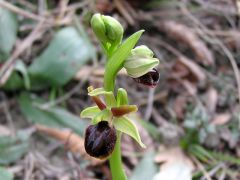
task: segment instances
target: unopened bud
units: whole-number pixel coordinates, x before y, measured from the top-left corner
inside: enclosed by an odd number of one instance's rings
[[[92,17],[91,21],[91,25],[94,32],[99,40],[104,44],[109,43],[114,46],[118,45],[121,43],[123,35],[123,28],[121,24],[115,19],[109,16],[105,16],[100,14],[96,14]]]

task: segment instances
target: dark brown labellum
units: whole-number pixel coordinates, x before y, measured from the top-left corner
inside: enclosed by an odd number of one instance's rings
[[[97,124],[88,126],[85,133],[85,144],[84,142],[86,152],[91,156],[102,159],[107,157],[113,152],[117,137],[116,136],[116,130],[112,127],[110,127],[107,121],[102,121]]]
[[[137,78],[133,78],[135,81],[144,85],[151,87],[155,87],[157,84],[159,80],[159,76],[160,78],[158,71],[154,68],[147,73],[142,76],[141,76]]]

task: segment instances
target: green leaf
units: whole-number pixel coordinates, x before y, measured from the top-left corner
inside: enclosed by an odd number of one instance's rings
[[[119,117],[121,118],[117,118],[113,119],[113,124],[114,126],[117,130],[127,134],[137,141],[142,148],[145,148],[145,146],[142,142],[137,128],[133,122],[129,119],[125,117]]]
[[[105,72],[104,77],[105,80],[104,83],[105,90],[110,91],[112,91],[114,88],[114,84],[115,78],[118,72],[123,66],[123,64],[125,60],[129,55],[133,47],[135,46],[143,32],[144,32],[144,30],[140,30],[132,35],[126,40],[122,43],[118,49],[111,57],[107,63]]]
[[[5,83],[3,87],[0,88],[3,88],[5,90],[13,91],[15,90],[24,89],[24,83],[20,75],[15,71],[14,71],[11,75],[7,82]]]
[[[88,118],[92,119],[95,115],[101,111],[98,107],[99,106],[92,106],[94,107],[89,107],[83,110],[80,115],[81,118]]]
[[[69,128],[82,136],[84,132],[87,125],[87,122],[80,119],[79,117],[72,114],[66,110],[62,108],[58,107],[53,107],[45,109],[42,109],[38,107],[44,102],[42,99],[31,96],[27,93],[22,93],[19,98],[18,101],[20,105],[21,112],[25,115],[28,121],[45,125],[50,127],[65,128]]]
[[[11,90],[11,91],[24,89],[24,88],[29,90],[30,88],[30,81],[26,66],[25,65],[21,60],[17,60],[15,65],[14,70],[10,77],[6,83],[3,87],[4,90]]]
[[[8,136],[0,136],[0,164],[5,165],[7,165],[16,161],[22,157],[28,150],[29,148],[29,144],[28,140],[29,138],[29,134],[25,132],[18,132],[16,137]]]
[[[30,89],[30,81],[26,66],[25,65],[22,61],[19,60],[16,62],[15,69],[21,73],[23,77],[24,81],[25,88],[28,90]]]
[[[150,153],[146,153],[143,158],[140,162],[135,168],[130,179],[131,180],[140,180],[153,179],[154,175],[160,170],[157,169],[159,169],[157,165],[156,165],[154,161],[155,153],[153,152],[148,152]]]
[[[18,24],[16,15],[4,8],[0,7],[0,62],[6,60],[10,53],[16,40],[17,36]]]
[[[91,44],[82,37],[77,30],[73,27],[66,27],[57,32],[50,44],[45,50],[39,57],[35,59],[29,68],[29,73],[31,78],[31,82],[35,88],[41,88],[45,86],[58,86],[56,87],[62,86],[68,82],[73,77],[83,64],[85,64],[92,56],[93,50]]]
[[[13,173],[9,172],[6,168],[0,167],[0,179],[3,180],[13,180],[14,176],[13,177]]]
[[[122,88],[119,88],[117,92],[117,106],[123,105],[127,105],[128,103],[128,96],[126,90]]]

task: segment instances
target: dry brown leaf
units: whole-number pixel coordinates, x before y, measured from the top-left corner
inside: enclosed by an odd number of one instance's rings
[[[180,96],[179,94],[175,100],[173,107],[174,110],[177,118],[183,120],[185,113],[185,109],[188,101],[188,97],[184,95],[181,94]]]
[[[177,61],[181,62],[184,66],[185,65],[192,74],[197,79],[199,83],[204,85],[206,82],[206,76],[204,72],[202,70],[199,65],[194,62],[193,60],[189,59],[188,58],[184,56],[181,56],[177,58]],[[191,78],[190,76],[189,78]]]
[[[11,135],[11,132],[9,128],[3,125],[0,125],[0,136],[7,136]]]
[[[190,47],[192,49],[200,63],[204,64],[205,65],[214,65],[215,61],[212,53],[208,48],[204,42],[198,37],[196,33],[194,33],[191,29],[184,25],[173,21],[165,21],[159,24],[158,27],[160,28],[158,29],[165,32],[169,37],[177,40],[184,43]]]
[[[209,115],[213,115],[215,112],[217,104],[218,98],[218,93],[216,89],[212,87],[211,87],[207,90],[205,102],[206,103],[206,107],[208,111],[211,114]]]
[[[215,116],[212,121],[211,123],[217,125],[223,125],[230,121],[231,119],[231,114],[229,113],[221,113],[223,114],[219,114],[215,115]]]
[[[37,131],[38,131],[49,136],[58,140],[64,144],[66,145],[67,149],[68,149],[73,153],[78,153],[85,159],[90,161],[92,165],[97,165],[102,163],[106,160],[103,160],[97,159],[88,155],[85,150],[84,145],[84,139],[75,133],[69,130],[62,130],[54,128],[50,128],[42,125],[36,125],[36,127]]]
[[[189,157],[188,158],[180,147],[172,147],[170,148],[163,148],[163,150],[157,155],[156,156],[154,160],[157,163],[161,163],[161,170],[170,166],[176,162],[180,161],[185,163],[189,165],[192,169],[194,169],[194,165],[192,161]]]
[[[170,148],[164,148],[155,158],[155,162],[157,163],[161,163],[160,170],[160,172],[159,173],[155,175],[154,180],[160,179],[164,179],[168,178],[169,180],[182,179],[191,179],[191,173],[194,169],[194,165],[191,159],[186,156],[182,150],[178,147],[174,147]]]

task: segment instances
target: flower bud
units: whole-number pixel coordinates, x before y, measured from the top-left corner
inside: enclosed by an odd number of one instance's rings
[[[121,24],[115,19],[109,16],[105,16],[100,14],[96,14],[92,17],[91,21],[91,25],[94,32],[99,40],[104,44],[109,43],[114,46],[115,46],[121,43],[123,35],[123,28]]]
[[[157,84],[159,80],[159,75],[158,71],[154,68],[147,73],[142,76],[141,76],[137,78],[133,78],[135,81],[144,85],[151,87],[155,87]]]
[[[88,126],[85,133],[85,140],[84,144],[86,152],[91,156],[102,159],[107,157],[113,152],[117,137],[116,136],[116,130],[112,127],[110,127],[107,121],[102,121],[97,124]]]
[[[133,78],[137,78],[142,76],[147,73],[159,64],[159,60],[157,58],[153,58],[153,52],[146,46],[142,45],[137,47],[132,50],[131,51],[131,55],[126,59],[124,63],[124,67],[127,71],[128,75],[132,77]]]

